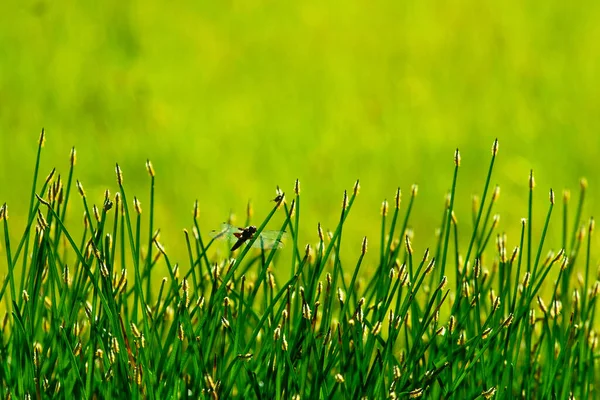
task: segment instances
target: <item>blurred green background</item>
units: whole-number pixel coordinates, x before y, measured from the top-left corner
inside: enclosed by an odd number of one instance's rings
[[[49,1],[5,1],[0,8],[0,201],[8,201],[12,229],[24,226],[39,129],[45,126],[47,134],[41,173],[44,177],[54,165],[66,176],[70,146],[78,148],[77,178],[81,180],[92,202],[100,203],[104,189],[115,190],[114,164],[120,162],[131,201],[136,194],[147,208],[149,180],[143,163],[149,158],[157,171],[157,226],[162,228],[162,241],[175,259],[186,263],[181,230],[190,226],[193,201],[199,199],[203,229],[216,229],[232,210],[243,222],[247,200],[252,199],[257,220],[267,214],[278,184],[291,195],[295,178],[302,184],[303,242],[316,242],[316,222],[332,228],[338,221],[343,189],[350,189],[356,178],[361,178],[361,194],[349,221],[344,245],[350,260],[359,254],[361,236],[370,236],[373,251],[378,237],[380,203],[385,197],[392,202],[396,187],[402,187],[406,205],[412,183],[419,183],[419,195],[412,224],[418,250],[435,243],[433,233],[440,221],[445,194],[451,184],[454,148],[460,148],[462,157],[457,199],[458,216],[464,234],[470,229],[471,194],[481,193],[494,137],[500,139],[500,153],[493,181],[503,187],[498,209],[502,214],[501,229],[516,235],[526,211],[528,170],[536,170],[537,230],[546,211],[548,188],[578,190],[578,178],[586,175],[591,186],[586,215],[594,214],[600,195],[596,160],[600,143],[600,61],[600,2],[575,5],[558,1],[438,2],[359,1],[342,3],[329,1],[180,1],[168,4],[158,1],[53,2]],[[79,209],[71,214],[72,224],[82,220]],[[518,241],[514,235],[508,239],[511,249]],[[373,263],[378,252],[369,253]]]

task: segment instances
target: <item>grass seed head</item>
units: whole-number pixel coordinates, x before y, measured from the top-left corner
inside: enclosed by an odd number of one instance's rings
[[[357,180],[354,185],[353,189],[353,193],[355,197],[359,194],[360,189],[360,185],[359,180]]]
[[[454,156],[454,163],[456,167],[459,167],[461,162],[461,158],[460,153],[458,147],[455,151]]]
[[[98,222],[100,222],[100,215],[98,207],[94,204],[92,208],[95,220]]]
[[[77,188],[81,196],[84,198],[86,197],[84,189],[82,183],[78,180],[77,179],[76,184]]]
[[[411,188],[411,195],[413,198],[417,196],[418,192],[418,186],[417,184],[413,184]]]
[[[344,301],[344,295],[342,289],[338,287],[337,292],[338,298],[339,304],[340,302],[340,307],[343,307]]]
[[[526,272],[522,281],[522,284],[523,288],[528,288],[529,286],[531,276],[531,272],[527,271],[529,272]]]
[[[517,245],[513,250],[510,261],[511,264],[514,263],[515,260],[519,252],[519,248]]]
[[[155,172],[152,164],[150,160],[148,159],[147,159],[146,163],[146,167],[148,174],[149,172],[150,177],[154,178],[155,176]]]
[[[383,217],[387,216],[388,212],[388,204],[387,200],[385,200],[382,202],[381,209],[381,214]]]
[[[140,215],[142,212],[141,204],[137,197],[134,197],[133,204],[134,204],[134,208],[137,214]]]
[[[116,174],[117,178],[117,181],[120,187],[123,183],[123,176],[122,171],[120,167],[117,162],[115,169]]]
[[[498,139],[496,138],[493,144],[492,149],[492,156],[495,157],[497,156],[499,146]]]
[[[282,350],[285,352],[289,351],[288,350],[288,341],[287,341],[285,333],[282,336]]]
[[[372,332],[373,335],[376,336],[380,333],[382,324],[381,321],[378,321],[374,326]]]
[[[39,148],[44,147],[46,138],[45,130],[46,129],[42,128],[39,138],[38,142]]]
[[[500,186],[498,185],[496,185],[492,195],[492,202],[494,202],[499,198],[500,194]]]
[[[73,167],[76,163],[76,150],[73,146],[70,152],[70,166]]]
[[[194,220],[197,220],[199,216],[199,202],[196,198],[194,205],[193,212],[193,216]]]
[[[318,224],[318,234],[320,242],[324,242],[324,235],[322,227],[320,221]]]
[[[568,189],[564,189],[563,192],[563,202],[566,206],[569,202],[571,194],[569,190]]]
[[[535,181],[534,177],[533,170],[530,170],[529,179],[529,186],[530,190],[533,190],[535,186]]]
[[[177,336],[180,341],[183,342],[185,338],[185,335],[182,323],[180,321],[178,324],[178,331]]]
[[[592,299],[596,297],[600,291],[600,281],[595,281],[590,294],[590,298]]]
[[[487,339],[489,335],[492,331],[493,329],[491,327],[487,327],[481,334],[482,340],[483,340]]]
[[[413,251],[411,244],[410,236],[407,233],[405,236],[406,249],[408,254],[411,255],[412,255]]]
[[[472,213],[475,214],[478,212],[479,204],[479,198],[477,195],[473,195],[472,198]]]
[[[491,389],[485,390],[481,393],[481,396],[485,398],[486,400],[491,398],[495,396],[496,390],[496,388],[494,387],[489,388]]]
[[[445,276],[443,276],[436,290],[439,291],[443,291],[445,289],[447,282],[447,277]]]
[[[547,310],[548,311],[546,306],[545,303],[542,298],[538,295],[537,298],[538,305],[541,311],[545,314],[547,314]]]
[[[427,275],[434,269],[435,263],[435,258],[432,258],[425,270],[424,273],[426,275]]]

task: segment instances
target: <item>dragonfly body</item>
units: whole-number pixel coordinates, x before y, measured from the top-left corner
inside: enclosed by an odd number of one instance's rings
[[[253,239],[257,232],[256,226],[249,226],[245,228],[237,227],[227,224],[223,224],[220,231],[212,231],[210,235],[216,239],[226,240],[233,244],[231,251],[236,250],[249,240]],[[267,249],[272,248],[279,248],[283,247],[282,239],[286,236],[284,231],[262,231],[253,243],[252,247]]]
[[[245,228],[240,232],[235,232],[234,235],[238,239],[231,249],[231,251],[233,251],[240,247],[242,244],[249,240],[253,237],[257,230],[258,229],[254,226],[250,226],[246,228]]]

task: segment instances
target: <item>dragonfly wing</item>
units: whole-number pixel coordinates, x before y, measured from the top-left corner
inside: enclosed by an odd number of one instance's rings
[[[259,237],[253,243],[252,247],[269,249],[272,248],[283,248],[283,243],[281,239],[285,238],[285,232],[277,231],[263,231]]]
[[[231,243],[235,243],[238,239],[236,236],[240,231],[240,229],[232,226],[228,224],[222,224],[220,231],[214,230],[210,232],[210,236],[216,239],[225,240]]]

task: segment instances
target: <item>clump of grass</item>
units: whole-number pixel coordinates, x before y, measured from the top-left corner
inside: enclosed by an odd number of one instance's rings
[[[437,242],[423,254],[414,254],[409,223],[418,188],[414,185],[405,207],[398,188],[393,204],[382,203],[381,237],[356,249],[355,262],[343,264],[339,253],[344,226],[359,192],[359,181],[344,197],[337,228],[327,237],[319,225],[317,247],[303,246],[297,236],[301,221],[301,195],[298,181],[289,202],[282,196],[258,228],[259,234],[277,212],[285,215],[282,227],[290,236],[286,250],[292,253],[289,279],[280,282],[269,268],[279,253],[274,249],[255,250],[246,244],[231,258],[212,262],[206,253],[214,241],[207,241],[200,227],[196,203],[191,232],[185,231],[188,259],[179,266],[168,257],[154,230],[154,169],[149,161],[150,203],[144,214],[138,200],[126,192],[123,173],[117,164],[117,193],[113,196],[107,191],[100,205],[90,203],[80,182],[75,183],[79,197],[72,196],[75,156],[73,149],[68,177],[64,182],[53,170],[39,186],[38,167],[44,136],[42,132],[37,158],[27,223],[17,244],[10,242],[7,204],[1,210],[7,271],[0,288],[0,300],[8,310],[1,321],[0,366],[0,395],[4,398],[233,398],[421,398],[593,398],[598,337],[595,328],[596,303],[600,285],[589,266],[594,221],[580,225],[586,186],[583,181],[573,223],[569,218],[569,195],[563,197],[562,248],[544,255],[544,243],[555,204],[555,194],[551,190],[541,237],[532,237],[534,178],[530,175],[528,216],[522,222],[518,247],[508,249],[506,236],[497,232],[498,217],[492,214],[500,191],[489,187],[498,151],[497,141],[493,144],[491,161],[480,200],[474,205],[471,232],[461,241],[454,203],[461,153],[455,151],[452,187],[444,208]],[[69,202],[81,201],[85,210],[83,234],[74,238],[75,229],[64,224]],[[360,277],[366,250],[378,252],[380,261],[365,283]],[[170,273],[157,288],[153,284],[152,270],[162,262]],[[142,218],[147,218],[148,231],[141,231]],[[552,296],[543,298],[541,287]]]

